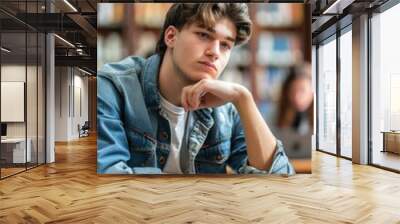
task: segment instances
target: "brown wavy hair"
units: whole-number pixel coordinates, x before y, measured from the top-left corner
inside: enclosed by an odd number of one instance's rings
[[[156,46],[156,53],[163,56],[167,48],[164,39],[165,32],[168,27],[172,25],[173,26],[180,30],[186,25],[190,25],[196,23],[207,28],[212,28],[219,19],[224,18],[228,18],[234,23],[237,30],[237,35],[235,45],[239,45],[247,42],[251,35],[252,27],[247,4],[243,3],[174,3],[167,13],[160,37]]]

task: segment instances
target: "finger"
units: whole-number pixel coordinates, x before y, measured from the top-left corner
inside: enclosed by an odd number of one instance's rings
[[[192,86],[188,87],[185,96],[186,94],[186,102],[188,106],[189,110],[194,110],[196,106],[195,104],[196,104],[195,100],[193,100],[192,95],[193,91],[195,86]]]
[[[193,110],[194,106],[194,105],[193,101],[191,97],[192,93],[192,90],[193,86],[189,88],[188,86],[185,96],[186,94],[186,102],[188,106],[189,111],[190,110]]]
[[[215,96],[209,93],[205,92],[203,92],[203,93],[200,97],[200,103],[198,107],[200,109],[207,107],[211,106],[209,105],[209,101],[208,98],[212,97],[215,98]]]
[[[191,104],[193,107],[193,109],[196,109],[198,104],[198,99],[196,97],[196,92],[197,92],[196,90],[198,89],[198,85],[195,86],[195,88],[194,86],[192,90],[191,88],[190,99]]]
[[[189,110],[189,106],[187,102],[187,87],[184,87],[182,91],[181,97],[182,105],[184,107],[185,111],[188,111]]]
[[[196,84],[191,86],[187,86],[183,89],[185,89],[185,92],[183,93],[185,96],[186,101],[185,99],[185,101],[187,105],[188,110],[193,110],[194,106],[193,100],[192,99],[192,95],[193,89],[196,85]]]
[[[188,86],[185,96],[186,94],[186,102],[188,109],[189,110],[193,110],[193,107],[190,96],[191,94],[191,89],[192,87],[189,88]]]
[[[200,86],[196,89],[195,96],[194,96],[197,100],[197,106],[198,108],[203,105],[205,104],[205,97],[204,97],[208,92],[208,84],[206,83]]]
[[[191,95],[191,99],[196,109],[200,106],[202,97],[206,94],[206,88],[208,84],[204,81],[202,81],[197,84],[197,85],[193,87]]]

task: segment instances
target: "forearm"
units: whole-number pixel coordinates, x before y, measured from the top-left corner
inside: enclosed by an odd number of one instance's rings
[[[271,166],[276,145],[276,140],[262,116],[259,111],[250,92],[246,89],[244,89],[239,92],[241,92],[240,96],[234,103],[235,106],[239,113],[244,131],[247,148],[248,158],[250,165],[258,169],[262,170],[266,170]]]
[[[182,94],[182,105],[189,110],[195,110],[203,108],[215,107],[230,102],[234,104],[239,113],[245,135],[245,139],[247,147],[247,152],[250,165],[261,170],[266,170],[271,166],[276,144],[276,140],[259,112],[250,92],[244,87],[238,84],[234,84],[217,80],[212,80],[204,79],[193,85],[185,87]]]

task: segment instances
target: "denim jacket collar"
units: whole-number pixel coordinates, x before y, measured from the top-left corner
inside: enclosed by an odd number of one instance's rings
[[[144,97],[147,108],[152,109],[159,109],[160,107],[160,99],[158,83],[158,78],[160,65],[161,59],[160,61],[160,56],[156,54],[148,58],[145,64],[144,69],[142,73],[141,79],[143,90]]]

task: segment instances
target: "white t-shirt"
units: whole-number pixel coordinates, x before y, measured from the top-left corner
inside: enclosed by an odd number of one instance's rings
[[[169,102],[164,98],[160,94],[161,102],[161,115],[163,115],[165,119],[169,121],[170,128],[171,146],[169,155],[163,170],[164,173],[182,174],[180,163],[180,150],[185,129],[185,125],[187,113],[184,109],[185,108],[176,106]]]

